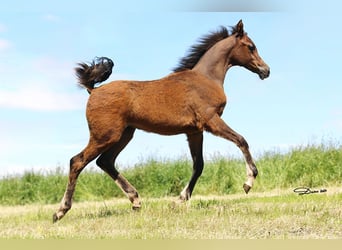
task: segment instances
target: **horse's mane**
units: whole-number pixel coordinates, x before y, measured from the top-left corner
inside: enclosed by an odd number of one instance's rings
[[[229,32],[227,28],[223,26],[222,26],[216,31],[208,34],[199,39],[198,43],[190,47],[189,52],[188,50],[187,55],[180,59],[178,66],[173,69],[173,72],[178,72],[186,70],[191,69],[195,66],[203,55],[214,45],[218,42],[230,36]],[[236,33],[236,27],[231,27],[232,29],[231,33],[233,34]]]

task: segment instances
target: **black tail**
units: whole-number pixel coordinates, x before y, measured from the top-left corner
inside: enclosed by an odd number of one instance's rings
[[[79,84],[87,89],[89,93],[94,89],[94,84],[102,82],[108,79],[112,72],[112,67],[113,69],[114,64],[112,60],[106,57],[96,57],[90,64],[82,63],[78,63],[79,67],[76,67],[75,69]]]

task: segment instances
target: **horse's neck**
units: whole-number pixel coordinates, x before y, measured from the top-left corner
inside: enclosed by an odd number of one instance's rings
[[[225,77],[227,71],[231,66],[228,55],[233,48],[235,44],[235,37],[229,37],[223,40],[222,40],[217,43],[205,53],[193,69],[193,70],[197,71],[201,73],[207,77],[220,84],[223,85]]]

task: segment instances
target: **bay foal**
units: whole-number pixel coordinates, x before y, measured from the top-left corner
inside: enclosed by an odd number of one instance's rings
[[[203,37],[197,45],[192,46],[187,56],[182,59],[173,73],[161,79],[150,81],[114,81],[96,88],[95,84],[106,80],[112,72],[113,62],[107,58],[99,58],[90,65],[83,63],[75,70],[80,84],[87,89],[90,94],[87,106],[86,113],[90,135],[88,145],[70,160],[70,173],[65,193],[59,208],[53,216],[53,222],[60,220],[72,206],[72,200],[78,176],[87,164],[96,158],[97,165],[109,175],[128,197],[133,205],[133,210],[141,207],[137,190],[116,170],[114,164],[117,157],[133,137],[135,130],[140,129],[150,132],[166,135],[186,134],[193,162],[193,172],[189,182],[180,194],[180,200],[184,201],[190,198],[197,180],[202,172],[204,163],[202,154],[203,132],[206,131],[235,143],[241,150],[246,161],[247,179],[243,186],[244,190],[248,193],[258,173],[245,139],[231,128],[220,118],[226,104],[226,98],[223,85],[227,70],[235,65],[244,67],[257,74],[262,80],[269,76],[270,70],[266,63],[259,56],[255,45],[244,31],[243,24],[241,20],[232,29],[231,33],[223,26],[220,30]]]

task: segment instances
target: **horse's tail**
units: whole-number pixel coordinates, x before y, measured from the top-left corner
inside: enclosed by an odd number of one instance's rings
[[[112,60],[106,57],[96,57],[90,64],[84,63],[79,63],[77,67],[75,69],[79,84],[83,87],[85,87],[89,93],[93,90],[96,83],[100,83],[108,79],[112,72],[112,67],[113,69],[114,64]]]

